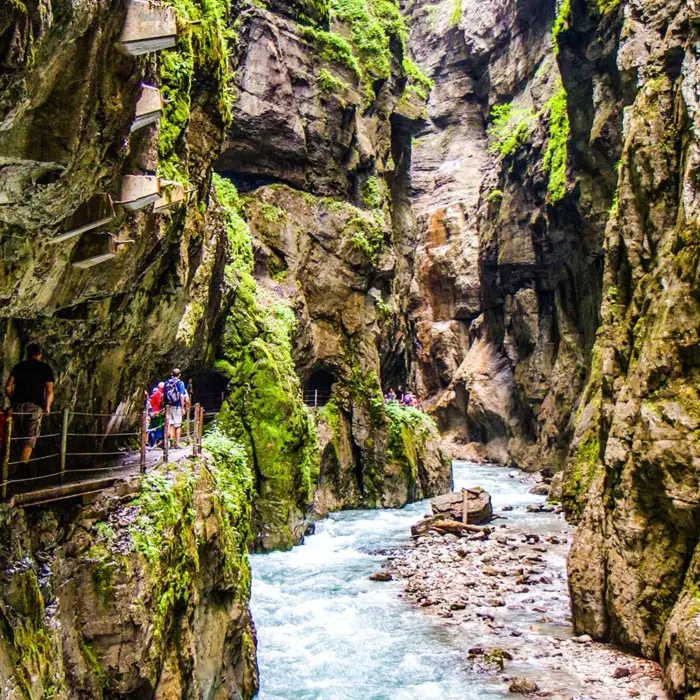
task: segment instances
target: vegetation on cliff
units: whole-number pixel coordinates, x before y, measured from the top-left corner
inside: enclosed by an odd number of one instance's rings
[[[227,283],[232,289],[233,299],[221,339],[217,368],[230,378],[229,395],[219,417],[220,428],[244,446],[253,471],[256,493],[255,510],[258,532],[267,527],[271,534],[258,544],[267,548],[288,548],[300,539],[298,528],[311,500],[318,471],[318,454],[315,427],[301,396],[301,389],[292,358],[292,338],[296,322],[294,312],[281,300],[265,293],[254,281],[251,233],[242,215],[244,205],[232,183],[216,175],[214,179],[218,200],[225,210],[231,255],[226,270]]]

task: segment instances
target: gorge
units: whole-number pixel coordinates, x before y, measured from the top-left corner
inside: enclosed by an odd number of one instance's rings
[[[5,0],[0,7],[0,324],[2,385],[29,342],[40,342],[56,376],[54,414],[66,413],[72,433],[130,433],[149,389],[177,365],[203,387],[223,393],[204,437],[204,453],[123,477],[90,498],[27,508],[0,503],[0,685],[6,698],[252,698],[259,686],[248,552],[289,551],[323,518],[338,511],[399,508],[451,490],[451,459],[506,466],[544,475],[574,529],[567,565],[573,629],[660,664],[668,698],[700,698],[699,508],[700,432],[700,142],[700,6],[693,0],[357,0]],[[411,388],[422,410],[384,403],[387,390]],[[53,415],[44,417],[43,436],[53,433]],[[5,481],[24,476],[22,464]]]

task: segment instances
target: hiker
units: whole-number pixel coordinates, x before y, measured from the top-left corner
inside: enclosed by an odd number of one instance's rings
[[[394,391],[393,387],[390,387],[389,391],[386,395],[385,398],[387,402],[392,402],[392,403],[396,401],[396,394]]]
[[[404,395],[403,386],[399,384],[397,392],[397,398],[398,402],[402,404],[404,399]]]
[[[413,406],[413,398],[412,394],[409,389],[404,393],[403,400],[403,405],[406,406]]]
[[[180,442],[183,410],[188,408],[189,398],[184,383],[180,377],[181,373],[179,369],[175,368],[172,373],[171,377],[165,382],[164,394],[166,409],[168,411],[169,429],[169,434],[166,439],[174,440],[174,449],[180,449]]]
[[[165,382],[159,382],[152,392],[148,400],[148,407],[150,416],[149,435],[149,444],[152,449],[164,440],[164,398]]]
[[[54,384],[55,380],[52,368],[42,360],[42,349],[38,343],[29,343],[26,349],[26,359],[13,367],[5,387],[6,395],[11,401],[13,413],[13,425],[17,426],[18,432],[23,438],[20,461],[26,464],[30,459],[40,433],[42,413],[50,414],[54,398]]]

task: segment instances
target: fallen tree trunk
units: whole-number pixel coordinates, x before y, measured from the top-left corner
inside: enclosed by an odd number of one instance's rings
[[[479,487],[455,492],[448,493],[436,497],[431,500],[431,507],[435,515],[444,515],[454,520],[472,524],[480,524],[488,522],[492,519],[493,513],[490,494]],[[465,515],[465,505],[467,510]]]
[[[417,537],[425,535],[429,532],[433,531],[439,534],[445,534],[450,533],[459,536],[466,536],[467,534],[480,533],[484,530],[479,527],[462,523],[451,519],[448,515],[440,514],[428,517],[412,526],[411,531],[412,537]]]

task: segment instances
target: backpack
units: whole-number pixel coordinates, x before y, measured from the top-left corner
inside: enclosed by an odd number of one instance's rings
[[[179,382],[181,381],[173,376],[166,381],[164,391],[165,403],[169,406],[176,406],[180,404],[180,397]]]

